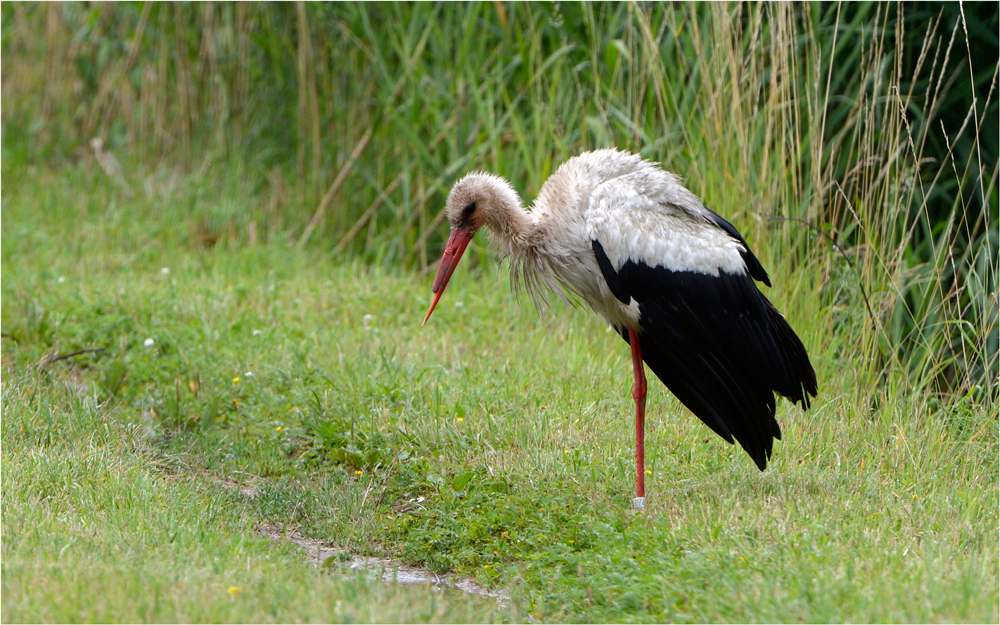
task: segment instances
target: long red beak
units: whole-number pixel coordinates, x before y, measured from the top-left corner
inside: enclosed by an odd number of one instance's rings
[[[432,291],[435,295],[428,311],[421,325],[425,325],[435,308],[463,254],[475,234],[475,230],[464,228],[452,228],[451,232],[432,287]]]

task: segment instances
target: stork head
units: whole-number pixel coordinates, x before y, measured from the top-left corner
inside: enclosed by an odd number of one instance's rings
[[[451,225],[451,231],[432,288],[434,297],[423,323],[429,319],[465,250],[478,230],[484,225],[497,229],[511,209],[520,206],[520,198],[511,185],[504,179],[484,172],[476,172],[467,175],[454,184],[445,205],[445,215]]]

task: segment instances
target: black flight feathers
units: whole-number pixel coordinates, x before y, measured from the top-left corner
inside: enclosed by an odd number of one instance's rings
[[[599,267],[604,277],[609,288],[616,298],[624,304],[629,305],[631,298],[630,292],[621,281],[610,260],[605,252],[601,243],[597,240],[593,240],[592,245]]]
[[[616,272],[599,241],[592,242],[597,262],[612,293],[626,305],[634,298],[640,307],[639,329],[643,359],[658,378],[697,416],[730,444],[737,439],[762,471],[766,466],[775,438],[780,439],[780,429],[775,419],[775,391],[806,408],[817,391],[815,375],[803,345],[784,318],[755,286],[752,277],[766,281],[767,275],[734,227],[719,216],[720,225],[744,245],[749,275],[720,272],[717,276],[686,271],[672,271],[660,266],[652,267],[629,260]],[[627,329],[618,328],[627,343]]]
[[[751,277],[763,283],[770,288],[771,284],[768,275],[759,261],[753,253],[745,240],[732,224],[725,219],[707,208],[714,223],[725,231],[742,245],[745,251],[741,252],[741,256],[744,261]]]

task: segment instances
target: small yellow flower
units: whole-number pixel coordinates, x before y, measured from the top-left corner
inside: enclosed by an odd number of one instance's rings
[[[355,473],[358,476],[362,475],[363,472],[360,470],[356,470]]]
[[[276,432],[280,432],[284,429],[283,426],[277,426],[275,429]]]
[[[574,544],[576,542],[572,539],[570,539],[569,542],[570,544]]]
[[[567,449],[565,450],[564,451],[565,454],[569,454],[570,452],[571,451]]]
[[[242,589],[242,587],[238,586],[230,586],[227,590],[228,593],[233,596],[237,595]]]
[[[646,469],[645,472],[645,474],[651,475],[652,473],[652,471],[648,469]]]
[[[234,377],[232,381],[234,385],[239,385],[241,381],[240,377],[236,376],[238,377]]]
[[[463,417],[458,417],[456,421],[460,423],[463,422]]]

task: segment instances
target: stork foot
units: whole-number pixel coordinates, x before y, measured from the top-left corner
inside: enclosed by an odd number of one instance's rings
[[[637,497],[633,499],[632,508],[636,510],[644,510],[645,506],[645,497]]]

